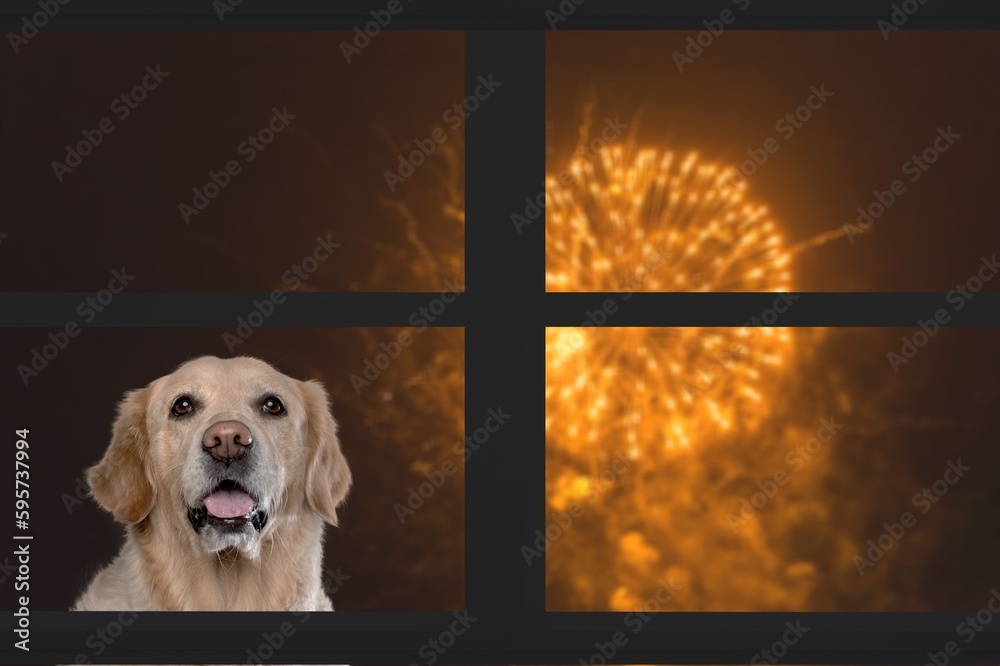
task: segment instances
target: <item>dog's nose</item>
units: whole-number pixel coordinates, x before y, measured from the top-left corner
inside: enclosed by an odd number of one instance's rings
[[[242,423],[235,421],[224,421],[212,425],[205,433],[202,440],[203,448],[217,461],[228,463],[240,460],[251,446],[253,442],[252,436],[248,428]]]

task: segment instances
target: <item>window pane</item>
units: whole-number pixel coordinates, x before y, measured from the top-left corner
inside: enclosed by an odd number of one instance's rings
[[[1000,545],[1000,523],[986,508],[998,501],[993,472],[1000,460],[995,444],[998,355],[991,330],[944,328],[929,322],[919,329],[559,328],[547,330],[546,424],[547,460],[547,609],[554,611],[636,611],[665,582],[680,587],[662,611],[967,611],[983,608],[1000,573],[994,553]]]
[[[9,255],[0,266],[3,288],[18,291],[95,291],[107,286],[110,271],[124,266],[136,279],[130,291],[438,291],[446,280],[464,279],[464,35],[460,32],[382,31],[356,54],[354,31],[52,31],[24,47],[25,52],[0,64],[0,83],[19,94],[7,96],[0,111],[5,163],[0,182],[5,198]]]
[[[1000,203],[993,195],[994,153],[1000,134],[991,110],[998,106],[1000,36],[993,32],[896,31],[886,41],[879,31],[740,31],[737,16],[733,28],[714,38],[709,31],[599,32],[554,31],[547,34],[547,291],[557,291],[943,291],[950,291],[1000,246]],[[997,290],[995,266],[979,289]]]

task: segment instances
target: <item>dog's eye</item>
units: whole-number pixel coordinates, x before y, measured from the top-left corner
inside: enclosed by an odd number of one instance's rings
[[[265,398],[262,404],[262,411],[271,415],[280,415],[285,411],[283,405],[280,400],[273,396]]]
[[[175,401],[171,409],[171,413],[175,416],[183,416],[194,411],[194,404],[192,399],[188,396],[182,396]]]

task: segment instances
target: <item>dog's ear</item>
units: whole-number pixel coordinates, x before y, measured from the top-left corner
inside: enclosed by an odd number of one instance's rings
[[[117,521],[124,523],[138,523],[148,515],[152,508],[156,491],[150,477],[149,444],[146,423],[146,406],[149,388],[127,392],[118,407],[118,415],[113,427],[112,440],[102,459],[88,470],[86,474],[92,497],[105,509],[112,513]]]
[[[321,383],[314,381],[299,382],[307,412],[306,435],[307,459],[306,484],[306,497],[310,507],[329,524],[336,526],[338,522],[336,510],[347,495],[352,482],[352,477],[347,461],[342,452],[337,433],[338,427],[331,413],[328,395]]]

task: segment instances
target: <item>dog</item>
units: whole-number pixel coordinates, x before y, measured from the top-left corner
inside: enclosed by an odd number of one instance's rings
[[[352,476],[338,438],[338,431],[324,386],[316,381],[299,381],[284,375],[262,360],[246,357],[226,359],[205,356],[182,364],[176,371],[126,395],[119,405],[110,443],[102,459],[85,472],[93,499],[125,526],[125,543],[112,563],[96,574],[72,609],[83,611],[333,611],[333,606],[322,585],[324,524],[338,525],[337,513],[351,488]]]

